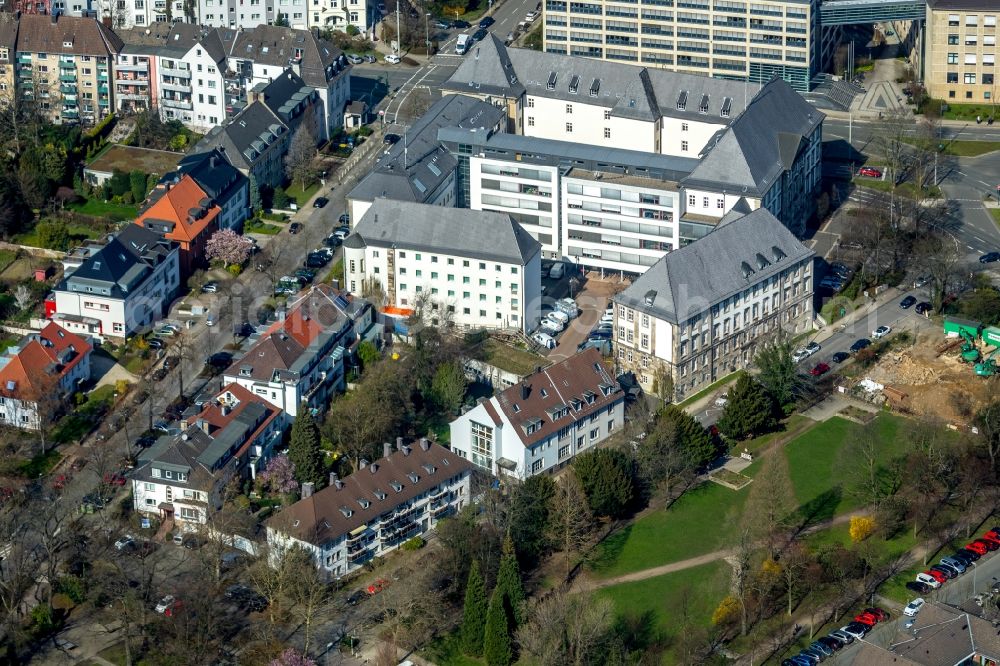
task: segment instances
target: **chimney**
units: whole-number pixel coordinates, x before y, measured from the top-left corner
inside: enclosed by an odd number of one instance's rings
[[[342,489],[344,485],[342,480],[338,479],[334,481],[334,485],[337,490],[338,490]]]
[[[221,406],[220,412],[222,416],[227,416],[230,412],[230,408],[228,404],[224,403]]]
[[[284,308],[280,308],[275,313],[277,317],[278,321],[284,322],[286,317],[286,312]]]
[[[329,483],[328,485],[332,486],[336,485],[336,483],[339,479],[338,474],[335,472],[330,472],[329,477]]]
[[[58,16],[58,11],[51,13],[51,24],[56,25]]]
[[[309,497],[313,495],[314,489],[314,482],[303,482],[301,485],[301,498],[304,499]]]
[[[388,441],[383,444],[383,457],[388,459],[390,457],[392,450],[392,446]]]
[[[181,429],[182,433],[184,431],[188,428],[188,422],[185,418],[179,422],[180,431]]]
[[[379,467],[377,463],[374,462],[369,465],[370,472],[374,475],[377,471]]]
[[[530,387],[525,383],[520,383],[520,394],[522,400],[528,400],[530,393]]]
[[[411,452],[411,447],[406,445],[405,445],[401,449],[404,455],[404,456],[408,456]]]
[[[396,440],[396,446],[398,451],[402,451],[404,447],[403,441],[403,437],[397,437]]]
[[[363,469],[368,466],[368,462],[366,459],[362,458],[359,462],[359,469]]]
[[[428,451],[430,447],[430,443],[428,439],[425,437],[426,438],[421,438],[420,442],[420,446],[423,451]]]

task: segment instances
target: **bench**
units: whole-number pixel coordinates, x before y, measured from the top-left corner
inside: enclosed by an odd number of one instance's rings
[[[742,453],[740,455],[741,458],[751,462],[753,461],[753,455],[746,449],[744,449]]]

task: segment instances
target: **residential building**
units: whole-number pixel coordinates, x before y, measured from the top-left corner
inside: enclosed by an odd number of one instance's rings
[[[376,198],[382,197],[402,201],[444,206],[455,206],[458,202],[456,188],[456,158],[441,146],[438,135],[441,128],[460,128],[485,135],[504,130],[504,112],[491,104],[462,95],[445,95],[434,103],[403,135],[400,141],[391,146],[378,159],[373,169],[347,194],[348,208],[352,221],[360,220]]]
[[[219,220],[222,210],[214,200],[205,193],[190,176],[185,175],[174,181],[169,180],[158,185],[150,194],[149,200],[136,219],[135,224],[155,232],[178,245],[180,280],[184,284],[195,270],[207,267],[209,260],[206,253],[207,242],[220,227]]]
[[[278,408],[235,383],[224,386],[214,401],[205,404],[199,413],[181,421],[178,434],[161,436],[151,447],[139,454],[136,468],[129,473],[135,511],[156,516],[166,521],[173,520],[189,530],[208,522],[210,512],[222,508],[225,488],[234,479],[244,480],[256,478],[281,442],[285,423]]]
[[[73,272],[65,276],[54,291],[54,302],[51,306],[54,320],[87,318],[99,320],[101,337],[126,338],[149,326],[164,315],[180,284],[178,246],[157,233],[134,224],[129,224],[102,248],[92,254]]]
[[[620,6],[613,0],[600,0],[584,3],[548,0],[543,15],[543,42],[545,52],[633,63],[709,77],[742,80],[762,84],[776,77],[786,81],[799,91],[807,91],[812,77],[823,71],[831,59],[839,34],[839,30],[821,27],[819,17],[820,0],[776,0],[753,2],[738,0],[686,0],[674,7],[673,3],[663,3],[640,10],[635,6]]]
[[[196,151],[203,152],[218,149],[234,167],[246,176],[255,178],[259,187],[279,187],[286,181],[284,159],[294,132],[305,122],[317,142],[321,134],[322,112],[319,108],[319,95],[291,70],[287,70],[269,84],[258,84],[249,92],[249,104],[225,125],[212,128],[196,147]]]
[[[382,15],[378,7],[385,4],[364,0],[316,0],[308,10],[308,24],[311,29],[347,31],[348,26],[354,26],[368,38],[374,37],[375,27],[382,19]]]
[[[525,377],[521,381],[479,404],[450,423],[451,450],[493,476],[508,476],[521,480],[536,474],[555,472],[571,462],[576,455],[593,448],[623,426],[625,394],[603,362],[599,350],[587,349]]]
[[[113,66],[115,102],[118,110],[137,113],[146,110],[159,110],[160,91],[157,55],[162,47],[166,47],[172,24],[154,21],[145,25],[116,31],[123,42],[123,46]],[[147,0],[135,0],[136,2],[145,4]]]
[[[997,91],[995,73],[997,53],[997,19],[1000,14],[1000,6],[990,0],[929,0],[927,4],[924,67],[924,83],[931,98],[962,104],[995,104]]]
[[[176,22],[171,28],[165,44],[155,49],[157,82],[159,93],[158,105],[161,119],[165,121],[178,120],[193,130],[203,133],[223,122],[226,116],[223,75],[227,67],[225,50],[218,32],[188,23]]]
[[[343,52],[331,43],[308,30],[268,25],[260,25],[254,28],[239,30],[226,29],[219,31],[228,55],[228,69],[226,87],[229,105],[237,108],[246,103],[246,91],[260,84],[268,84],[282,76],[286,69],[290,69],[303,80],[304,84],[316,91],[320,101],[316,108],[321,117],[317,140],[327,140],[337,133],[343,122],[343,111],[350,99],[350,76],[351,66]]]
[[[16,56],[16,50],[17,36],[19,24],[18,17],[11,13],[5,12],[0,12],[0,107],[14,102],[16,91],[16,84],[15,71],[17,67]]]
[[[650,390],[657,375],[665,373],[672,378],[678,400],[738,369],[750,367],[761,340],[772,339],[779,328],[794,336],[813,327],[813,251],[802,244],[769,210],[762,208],[744,214],[745,206],[737,205],[711,232],[695,242],[668,253],[613,299],[615,310],[614,342],[619,368],[634,372],[645,389]]]
[[[271,25],[280,19],[285,19],[292,28],[304,30],[307,26],[307,0],[251,0],[247,2],[240,0],[197,0],[197,23],[211,27],[249,30],[262,25]]]
[[[30,430],[39,430],[43,421],[48,425],[54,420],[63,403],[77,388],[79,384],[90,379],[92,346],[83,338],[65,329],[51,321],[40,332],[27,335],[15,346],[8,348],[0,358],[0,424]]]
[[[363,460],[359,470],[342,480],[332,473],[330,485],[316,492],[310,483],[303,484],[301,499],[266,521],[267,540],[274,554],[295,546],[305,549],[313,555],[317,567],[328,576],[337,578],[355,571],[374,558],[391,552],[410,539],[433,530],[442,519],[456,514],[471,503],[470,481],[472,465],[451,451],[425,439],[413,446],[404,445],[399,437],[396,451],[385,443],[382,457],[370,464]]]
[[[31,102],[39,114],[54,123],[97,123],[114,109],[110,81],[111,67],[123,45],[119,37],[107,27],[92,18],[53,15],[24,15],[20,17],[17,38],[17,84],[25,101]]]
[[[245,355],[234,362],[224,373],[225,383],[236,383],[283,411],[287,420],[294,419],[302,405],[315,410],[325,409],[334,394],[345,389],[345,357],[372,327],[373,312],[363,300],[356,304],[353,296],[339,293],[322,284],[311,289],[284,311],[279,311],[278,320],[263,332]]]
[[[541,245],[508,215],[435,206],[378,198],[368,209],[344,244],[345,278],[351,292],[382,293],[382,303],[396,314],[425,316],[434,326],[446,318],[462,329],[504,329],[530,331],[538,324],[541,312]]]
[[[249,179],[227,161],[221,151],[214,150],[205,152],[192,153],[185,156],[179,161],[176,174],[169,174],[165,178],[177,178],[181,176],[190,176],[199,187],[222,209],[217,222],[220,229],[231,229],[241,233],[244,222],[252,216],[249,199]]]

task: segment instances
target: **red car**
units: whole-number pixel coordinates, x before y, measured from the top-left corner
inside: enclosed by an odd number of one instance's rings
[[[809,374],[816,377],[820,376],[824,374],[830,370],[830,366],[825,363],[819,363],[813,368],[809,372]]]
[[[1000,548],[1000,544],[988,539],[978,539],[973,543],[978,543],[984,546],[987,550],[991,552],[996,550]]]
[[[374,583],[370,585],[366,588],[369,595],[374,595],[383,590],[389,586],[389,582],[385,579],[379,578]]]
[[[863,611],[866,613],[875,616],[878,621],[881,622],[889,619],[889,614],[881,608],[874,607],[872,608],[867,608]]]
[[[881,170],[873,167],[866,166],[859,169],[859,175],[864,176],[875,178],[882,178],[883,174]]]
[[[988,550],[985,545],[978,542],[971,542],[964,547],[982,556],[986,554]]]
[[[924,574],[932,577],[940,583],[943,584],[947,582],[947,577],[943,574],[935,570],[931,569],[924,572]]]
[[[69,480],[69,475],[61,474],[56,476],[52,484],[53,489],[60,490],[64,488],[66,484]]]
[[[1000,533],[994,530],[990,530],[984,534],[982,538],[986,540],[992,541],[1000,544]]]
[[[119,473],[106,473],[103,478],[103,481],[106,485],[123,486],[126,484],[126,479]]]
[[[865,625],[871,627],[878,623],[878,618],[874,615],[866,612],[855,616],[854,621]]]

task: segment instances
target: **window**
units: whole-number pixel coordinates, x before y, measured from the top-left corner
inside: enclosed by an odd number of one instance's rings
[[[527,101],[527,107],[530,108],[534,108],[534,99],[528,96]]]
[[[724,209],[724,200],[723,198],[719,198],[718,200],[717,198],[717,208],[720,209]]]
[[[947,53],[947,64],[958,64],[958,53]]]
[[[967,84],[975,84],[976,80],[976,76],[975,73],[966,73],[964,76],[964,82]]]
[[[958,72],[947,72],[946,79],[947,83],[958,83]]]
[[[589,436],[590,441],[592,442],[597,440],[599,436],[599,428],[595,428],[590,431]]]
[[[976,53],[966,53],[965,55],[964,64],[969,65],[975,65],[977,62]]]
[[[708,208],[709,206],[709,199],[706,195],[703,199],[702,207],[704,208]]]
[[[492,470],[493,434],[493,427],[471,421],[471,451],[473,463],[488,470]]]
[[[570,452],[570,445],[561,446],[558,450],[558,457],[560,461],[568,457]]]
[[[958,14],[950,14],[948,20],[948,26],[958,26],[960,23],[960,18]]]
[[[147,491],[155,491],[156,487],[156,484],[150,483],[145,483],[143,488]]]
[[[681,126],[681,131],[685,131],[683,132],[689,131],[689,124],[687,123],[682,123]]]
[[[607,422],[607,430],[609,433],[613,431],[615,427],[615,421],[612,419]]]
[[[689,149],[689,142],[687,141],[681,141],[681,148],[682,152],[687,152]]]
[[[696,199],[695,195],[691,194],[688,197],[688,206],[692,207],[696,205]],[[353,268],[352,266],[352,270],[353,272]]]
[[[606,139],[610,139],[611,137],[611,132],[610,128],[604,128],[604,138]]]
[[[533,116],[529,116],[527,119],[527,123],[529,127],[533,127],[535,125],[535,121]]]
[[[533,462],[531,470],[533,474],[540,472],[542,469],[544,462],[543,460],[538,460]]]
[[[952,35],[948,35],[948,45],[958,45],[959,43],[959,38],[957,34],[950,34]]]
[[[571,123],[566,123],[565,128],[566,126],[566,132],[568,133],[572,133],[573,131],[573,124]]]
[[[566,107],[566,114],[571,115],[573,112],[573,105],[571,104],[567,104]]]

